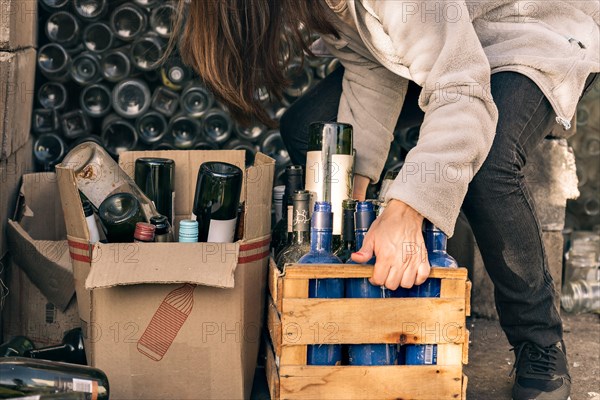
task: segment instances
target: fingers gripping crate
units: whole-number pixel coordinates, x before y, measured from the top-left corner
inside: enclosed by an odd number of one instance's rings
[[[461,399],[466,399],[467,377],[463,375],[463,365],[468,363],[469,332],[466,328],[466,316],[470,315],[470,285],[466,269],[432,268],[430,278],[441,278],[441,298],[333,299],[308,299],[309,280],[331,278],[369,278],[374,267],[358,265],[313,265],[293,264],[287,265],[283,274],[271,261],[269,275],[270,296],[268,305],[266,342],[267,356],[266,366],[267,378],[272,399]],[[307,346],[313,344],[363,344],[367,343],[422,344],[437,344],[437,365],[415,366],[307,366]]]

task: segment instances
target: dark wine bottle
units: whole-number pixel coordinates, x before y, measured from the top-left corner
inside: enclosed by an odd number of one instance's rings
[[[110,154],[116,157],[122,152],[132,150],[136,146],[138,138],[135,127],[127,120],[122,118],[115,114],[111,114],[104,119],[102,127],[102,141],[105,148]]]
[[[309,130],[309,140],[307,156],[306,190],[316,193],[316,201],[331,201],[334,216],[333,231],[334,248],[339,247],[341,241],[342,221],[342,201],[353,196],[353,169],[354,163],[352,126],[348,124],[324,122],[317,122],[310,125]],[[326,146],[331,158],[330,166],[325,166],[324,154],[323,150]],[[330,170],[329,175],[324,171]]]
[[[150,111],[137,118],[135,126],[139,136],[139,140],[145,144],[152,145],[161,141],[166,134],[168,126],[165,117],[157,111]]]
[[[77,83],[84,86],[99,82],[101,79],[101,69],[99,56],[94,53],[85,51],[81,53],[74,58],[71,65],[71,78]]]
[[[458,267],[456,260],[447,253],[447,235],[426,219],[424,233],[428,258],[430,265],[435,267],[454,268]],[[437,345],[433,344],[420,344],[418,345],[405,345],[405,365],[437,365]],[[408,290],[408,297],[440,297],[441,293],[441,279],[428,278],[423,284],[414,286]]]
[[[85,114],[91,117],[98,118],[106,116],[111,111],[112,101],[111,90],[106,86],[102,84],[93,84],[88,86],[87,86],[82,90],[80,98],[80,104],[81,108]]]
[[[108,243],[122,243],[133,242],[133,237],[137,222],[144,222],[144,218],[140,204],[137,198],[129,193],[117,193],[106,198],[99,207],[98,214],[103,226]]]
[[[281,272],[286,264],[298,262],[299,259],[310,251],[310,192],[303,190],[298,190],[293,195],[293,212],[291,217],[293,229],[292,238],[290,244],[282,250],[277,261],[277,266]]]
[[[76,46],[80,41],[80,37],[81,33],[79,23],[76,17],[71,13],[64,11],[59,11],[49,16],[46,21],[45,28],[46,35],[50,41],[58,44],[66,48],[71,48]]]
[[[57,133],[60,129],[59,113],[54,109],[41,108],[43,109],[34,109],[32,112],[32,126],[31,128],[34,134],[37,135],[48,133]]]
[[[103,54],[113,47],[114,39],[114,35],[110,28],[106,23],[101,22],[97,22],[87,25],[85,28],[82,35],[82,41],[86,50],[99,54]]]
[[[116,49],[109,51],[103,55],[100,65],[103,77],[108,81],[114,83],[123,81],[130,75],[132,67],[129,57],[126,52],[127,48],[123,49]]]
[[[51,171],[54,166],[61,162],[65,154],[66,146],[62,138],[55,134],[43,134],[38,137],[34,143],[33,150],[34,159],[43,171]]]
[[[74,9],[78,17],[86,21],[95,21],[104,17],[107,13],[109,7],[108,4],[108,0],[73,0]]]
[[[61,344],[37,349],[32,349],[25,352],[23,356],[27,357],[52,361],[59,361],[74,364],[87,365],[86,357],[84,349],[83,334],[81,328],[76,328],[66,332],[63,337]]]
[[[303,170],[302,166],[287,166],[285,172],[286,181],[282,209],[283,217],[274,227],[272,237],[272,244],[273,254],[276,260],[284,247],[285,247],[290,243],[292,235],[292,220],[293,204],[292,197],[295,192],[303,189]]]
[[[248,141],[254,143],[258,143],[261,139],[267,132],[267,127],[263,124],[256,121],[248,125],[242,125],[238,123],[235,128],[235,133],[239,139]]]
[[[354,221],[357,202],[351,199],[347,199],[343,201],[342,237],[340,246],[334,250],[334,254],[340,258],[343,263],[347,262],[350,258],[352,253],[356,251],[355,230],[355,221]]]
[[[130,55],[132,63],[141,71],[150,71],[158,68],[160,62],[164,55],[166,44],[158,35],[152,32],[150,32],[141,36],[135,40],[131,47],[131,51]]]
[[[60,82],[65,82],[69,80],[70,74],[71,58],[63,46],[56,43],[48,43],[40,48],[38,51],[37,60],[38,70],[47,78],[53,81]]]
[[[16,336],[11,339],[7,342],[0,345],[0,357],[18,357],[23,356],[26,352],[35,348],[34,344],[31,340],[24,336]]]
[[[173,3],[165,3],[153,8],[149,20],[150,30],[163,38],[167,39],[171,37],[175,18],[177,10]]]
[[[310,251],[298,260],[299,263],[310,264],[340,264],[341,260],[332,253],[332,235],[333,215],[330,204],[326,202],[316,202],[314,208],[311,218],[311,242]],[[308,345],[307,361],[308,365],[338,365],[341,361],[341,345]],[[344,284],[342,279],[313,279],[309,281],[309,298],[344,298]]]
[[[392,365],[396,364],[397,358],[397,352],[396,345],[388,344],[353,344],[348,347],[349,361],[349,365]],[[389,290],[384,287],[375,286],[371,284],[367,278],[355,278],[345,280],[345,290],[347,298],[387,298],[391,297]],[[357,202],[355,217],[355,228],[356,244],[357,248],[362,247],[364,239],[371,225],[376,220],[376,214],[372,202]],[[375,257],[366,264],[375,265]],[[355,261],[349,261],[348,264],[355,264]]]
[[[174,146],[179,149],[191,149],[201,135],[202,127],[201,123],[195,118],[182,114],[178,114],[172,118],[169,124],[168,131],[172,137]]]
[[[175,188],[174,184],[175,170],[175,163],[172,159],[160,158],[138,158],[135,163],[135,182],[138,186],[148,197],[155,205],[157,211],[162,215],[167,216],[170,224],[174,224],[174,208]]]
[[[153,109],[163,114],[168,117],[170,117],[174,115],[179,105],[179,95],[174,91],[164,86],[160,86],[155,89],[152,99],[151,105]]]
[[[180,57],[170,57],[161,68],[161,76],[163,84],[173,90],[178,91],[182,90],[185,85],[193,78],[193,71],[183,63]]]
[[[151,93],[147,83],[139,79],[129,79],[121,82],[116,85],[113,90],[113,107],[116,113],[125,118],[136,118],[144,114],[149,109],[151,102]]]
[[[233,125],[230,115],[226,112],[218,108],[212,108],[203,115],[203,123],[204,133],[207,138],[219,145],[223,145],[225,143],[231,138]]]
[[[76,109],[66,113],[61,116],[61,120],[62,130],[64,137],[68,139],[75,139],[84,136],[88,135],[91,131],[92,127],[90,119],[84,111],[80,109]]]
[[[130,2],[126,2],[116,8],[110,16],[110,26],[115,36],[119,39],[128,42],[132,42],[146,30],[147,22],[146,14],[143,9]]]
[[[192,117],[201,117],[214,105],[214,96],[203,84],[197,81],[192,81],[184,88],[180,98],[180,103],[182,112]]]
[[[43,9],[49,12],[55,12],[61,10],[67,9],[67,8],[69,4],[70,0],[39,0],[39,3]]]
[[[58,110],[65,108],[68,98],[67,91],[64,85],[58,82],[45,82],[39,89],[37,93],[37,98],[40,105],[45,109]]]
[[[238,207],[240,199],[243,177],[243,171],[235,165],[221,162],[206,162],[201,165],[198,175],[194,201],[193,213],[199,224],[199,242],[233,243],[235,233]]]
[[[81,365],[16,357],[0,358],[0,397],[6,398],[30,395],[42,395],[59,393],[64,394],[63,398],[68,399],[71,393],[84,393],[88,399],[109,400],[109,383],[107,377],[101,370]]]

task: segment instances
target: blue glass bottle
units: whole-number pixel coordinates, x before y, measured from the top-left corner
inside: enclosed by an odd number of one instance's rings
[[[311,264],[341,264],[340,259],[332,253],[332,236],[333,216],[331,204],[327,202],[316,202],[315,204],[311,222],[311,247],[310,251],[299,259],[298,263]],[[309,345],[307,352],[307,361],[308,365],[335,365],[341,363],[341,345]],[[344,285],[342,279],[315,279],[309,281],[309,298],[344,298]]]
[[[447,253],[447,235],[427,220],[425,223],[425,241],[430,265],[434,267],[457,268],[458,266],[454,258]],[[437,365],[437,345],[430,344],[424,345],[405,345],[405,365]],[[440,297],[441,287],[441,280],[429,278],[421,285],[412,287],[409,291],[409,297]]]
[[[396,345],[390,344],[353,344],[348,347],[349,365],[396,365],[397,355]],[[346,298],[390,298],[390,291],[382,287],[372,285],[367,278],[359,278],[355,279],[346,279]],[[376,218],[373,202],[358,202],[355,216],[355,237],[357,250],[361,248],[365,237],[371,225]],[[366,264],[375,265],[375,256]],[[348,264],[355,264],[355,261],[349,261]]]

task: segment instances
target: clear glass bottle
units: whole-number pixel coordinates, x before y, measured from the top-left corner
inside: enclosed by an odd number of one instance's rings
[[[119,83],[114,87],[112,96],[113,98],[113,108],[116,113],[125,118],[136,118],[148,111],[151,103],[151,92],[146,82],[139,79],[128,79]]]
[[[85,87],[82,91],[80,97],[80,106],[84,113],[89,116],[95,118],[100,118],[109,114],[112,108],[112,100],[111,91],[105,84],[93,84]]]
[[[144,217],[141,205],[137,198],[130,193],[116,193],[106,198],[100,205],[98,209],[98,214],[103,226],[108,243],[124,243],[133,242],[137,222],[144,222]]]
[[[292,195],[293,203],[293,212],[291,218],[291,222],[293,227],[292,238],[289,245],[282,250],[277,261],[277,266],[280,271],[283,271],[285,265],[289,263],[296,263],[299,259],[310,251],[310,192],[303,190],[298,190]]]
[[[109,114],[104,120],[102,126],[102,141],[104,146],[114,157],[118,157],[119,154],[125,151],[129,151],[135,148],[138,140],[138,136],[135,128],[131,122],[114,114]]]
[[[591,282],[586,280],[577,280],[566,283],[563,287],[561,294],[561,305],[564,310],[570,313],[584,313],[588,312],[600,314],[600,281]]]
[[[38,137],[34,143],[33,150],[34,159],[37,165],[44,171],[51,171],[59,163],[60,163],[65,154],[66,146],[62,138],[55,134],[49,133],[47,134],[43,134]]]
[[[243,171],[235,165],[222,162],[205,162],[200,167],[198,174],[193,206],[194,215],[199,224],[199,242],[228,243],[234,242],[243,178]]]
[[[310,251],[299,259],[297,263],[312,264],[340,264],[341,260],[332,253],[332,238],[333,216],[331,209],[331,204],[327,202],[316,202],[314,208],[311,219],[311,244]],[[307,361],[308,365],[340,365],[342,356],[341,351],[341,345],[308,345]],[[344,298],[344,284],[342,279],[314,279],[309,281],[309,298]]]
[[[103,55],[112,48],[114,41],[114,35],[110,28],[106,23],[101,22],[97,22],[87,25],[84,29],[82,36],[82,41],[85,47],[88,51]]]
[[[161,113],[154,111],[150,111],[137,118],[135,126],[139,136],[139,140],[145,144],[152,145],[161,141],[167,133],[168,124],[166,119]]]
[[[306,190],[316,193],[316,201],[322,201],[330,196],[334,218],[333,232],[334,248],[339,247],[341,241],[342,209],[343,200],[353,197],[353,173],[354,163],[353,140],[353,130],[351,125],[341,123],[317,122],[310,125],[306,169]],[[330,165],[326,167],[324,157],[326,152],[322,151],[326,146],[331,158]],[[329,176],[326,175],[329,168]],[[329,190],[327,195],[324,191]]]
[[[66,87],[62,84],[58,82],[45,82],[39,89],[37,93],[37,98],[39,103],[43,108],[53,110],[59,110],[64,109],[67,103],[68,97]]]
[[[152,217],[159,214],[151,200],[139,189],[132,178],[124,172],[103,147],[94,142],[84,142],[71,150],[63,160],[63,165],[68,167],[73,168],[78,188],[97,210],[104,200],[113,194],[126,192],[132,194],[140,203],[146,222]]]
[[[57,361],[67,363],[83,365],[87,365],[86,357],[84,347],[82,328],[76,328],[65,332],[61,344],[37,349],[31,349],[25,352],[24,355],[26,357],[51,361]]]
[[[18,396],[42,395],[60,393],[58,398],[69,399],[74,392],[84,393],[91,398],[98,400],[109,400],[109,383],[107,377],[101,370],[81,365],[71,364],[17,357],[0,358],[0,387]]]
[[[356,250],[355,221],[355,214],[357,205],[357,201],[350,199],[343,200],[342,238],[340,245],[334,250],[334,254],[339,257],[342,262],[345,263],[349,261],[352,253]]]
[[[110,26],[115,36],[119,39],[126,42],[132,42],[146,31],[147,23],[147,16],[143,9],[130,2],[126,2],[116,8],[110,16]]]
[[[395,365],[397,361],[397,352],[396,345],[388,344],[353,344],[348,346],[349,365]],[[391,297],[389,290],[384,287],[375,286],[370,283],[368,278],[345,279],[345,292],[347,298],[387,298]],[[356,205],[356,211],[354,215],[355,221],[356,248],[362,247],[364,239],[371,225],[376,220],[376,214],[372,202],[358,202]],[[375,258],[373,258],[366,264],[375,265]],[[349,261],[348,264],[355,264],[355,261]]]
[[[447,252],[447,235],[427,220],[425,223],[425,244],[430,265],[435,267],[458,268],[456,261]],[[418,345],[409,345],[403,346],[405,351],[405,365],[437,365],[437,345],[431,344],[420,344]],[[441,279],[428,278],[423,284],[410,288],[408,295],[410,297],[440,297],[441,291]]]

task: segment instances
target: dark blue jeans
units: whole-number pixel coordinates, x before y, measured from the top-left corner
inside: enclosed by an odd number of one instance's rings
[[[512,346],[528,340],[543,346],[550,345],[562,339],[562,323],[554,302],[557,295],[550,275],[539,222],[523,174],[528,155],[550,132],[555,123],[555,114],[549,102],[539,88],[528,78],[515,72],[500,72],[491,77],[491,91],[499,112],[497,132],[489,155],[471,183],[462,208],[472,228],[487,270],[495,286],[495,299],[501,325]],[[293,163],[305,164],[309,124],[314,121],[335,121],[342,89],[343,68],[339,68],[292,105],[281,120],[281,133]],[[398,123],[397,128],[415,126],[421,122],[424,115],[417,105],[420,88],[411,82]],[[593,81],[591,76],[588,85]]]

